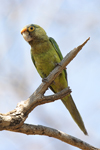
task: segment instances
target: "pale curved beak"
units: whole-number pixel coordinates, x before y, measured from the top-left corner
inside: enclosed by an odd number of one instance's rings
[[[21,30],[21,34],[23,34],[26,30],[27,32],[27,28],[26,27]]]
[[[24,27],[21,31],[21,33],[24,39],[28,42],[33,40],[33,39],[29,33],[27,29],[27,27]]]

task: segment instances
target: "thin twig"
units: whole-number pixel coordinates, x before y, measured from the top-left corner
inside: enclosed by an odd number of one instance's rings
[[[49,96],[42,96],[39,102],[41,106],[41,104],[43,104],[55,101],[55,100],[60,99],[70,94],[71,92],[71,88],[70,90],[68,86],[67,88],[66,88],[59,92]]]

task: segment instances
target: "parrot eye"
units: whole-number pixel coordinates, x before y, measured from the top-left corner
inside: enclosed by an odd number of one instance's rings
[[[31,26],[28,28],[29,32],[35,31],[33,30],[36,29],[32,26]]]

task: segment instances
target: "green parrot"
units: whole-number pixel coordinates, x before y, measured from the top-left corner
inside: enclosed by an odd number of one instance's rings
[[[24,39],[30,44],[31,48],[31,57],[34,64],[39,74],[43,79],[47,77],[52,70],[54,69],[58,62],[59,63],[63,58],[63,57],[59,48],[59,47],[54,39],[50,37],[48,37],[44,29],[38,25],[32,24],[26,26],[21,30],[21,34],[22,34]],[[71,95],[69,93],[69,95],[61,99],[63,103],[70,113],[72,117],[82,131],[87,135],[87,131],[86,130],[83,122],[79,112],[78,111],[76,106]],[[68,87],[67,75],[66,70],[63,70],[59,75],[54,81],[50,86],[50,89],[55,93],[59,92],[65,88]]]

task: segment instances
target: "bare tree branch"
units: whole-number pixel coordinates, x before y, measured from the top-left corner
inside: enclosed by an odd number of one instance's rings
[[[28,116],[28,115],[35,107],[44,103],[46,103],[46,101],[46,100],[42,100],[42,98],[44,99],[43,95],[44,95],[45,92],[48,88],[52,82],[62,71],[71,61],[77,54],[87,42],[90,38],[88,38],[84,43],[80,45],[76,48],[75,48],[67,54],[57,67],[50,73],[46,79],[46,82],[41,83],[41,84],[33,94],[25,101],[20,102],[15,109],[5,114],[0,114],[0,130],[8,129],[9,130],[10,128],[14,129],[19,127],[22,126],[22,125]],[[52,100],[51,98],[51,101],[49,101],[47,100],[47,102],[51,102]],[[54,95],[56,95],[55,93]],[[58,98],[60,98],[59,96]]]
[[[66,96],[71,93],[71,89],[70,91],[69,87],[66,88],[59,92],[49,96],[42,96],[42,100],[40,100],[40,104],[37,105],[39,105],[51,102],[55,102],[54,101],[62,98]]]
[[[31,108],[29,104],[30,100],[30,98],[29,98],[25,101],[20,102],[15,109],[5,114],[1,114],[0,112],[0,130],[8,130],[17,128],[21,126],[27,117],[30,111],[37,106],[43,104],[53,102],[56,100],[64,97],[71,93],[71,89],[70,91],[69,87],[66,88],[59,92],[50,96],[46,96],[42,95],[38,96],[37,94],[37,101],[35,101],[35,103],[33,98],[33,103],[32,108]]]
[[[5,114],[1,114],[0,112],[0,130],[6,130],[28,134],[34,134],[45,135],[53,137],[65,142],[72,145],[77,147],[81,149],[92,150],[98,150],[98,149],[93,147],[86,143],[78,139],[64,133],[55,129],[50,128],[38,125],[39,126],[33,125],[24,124],[24,122],[28,116],[28,115],[36,106],[47,103],[52,102],[60,98],[62,98],[71,93],[71,89],[67,88],[63,90],[58,93],[54,94],[50,96],[44,96],[44,94],[45,92],[53,81],[62,71],[73,59],[87,42],[90,38],[88,38],[85,42],[76,48],[69,52],[59,64],[48,76],[44,81],[47,81],[42,83],[41,84],[33,94],[26,100],[19,103],[15,109]]]
[[[100,150],[92,146],[85,142],[84,142],[81,140],[77,138],[67,134],[63,132],[62,131],[47,127],[41,125],[37,125],[23,124],[19,129],[15,129],[14,132],[18,132],[23,133],[29,135],[43,135],[55,138],[60,140],[71,145],[79,148],[83,150]]]

